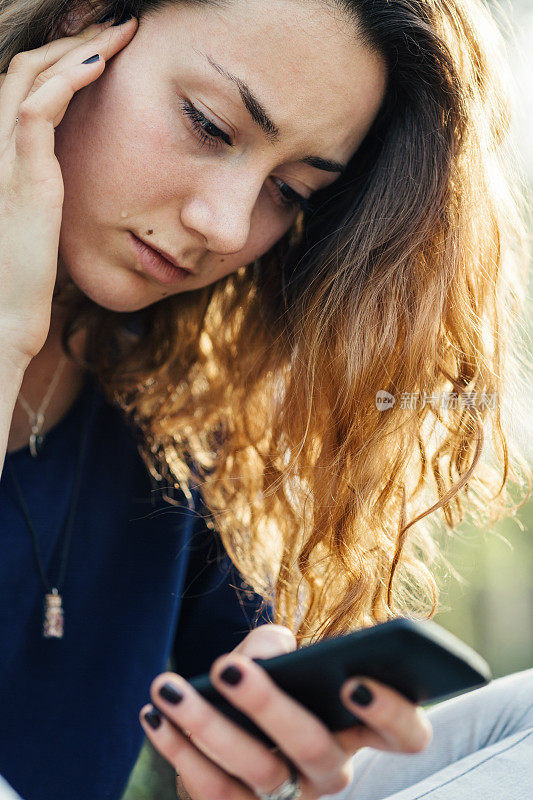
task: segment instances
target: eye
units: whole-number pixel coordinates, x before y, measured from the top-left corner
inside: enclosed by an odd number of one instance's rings
[[[281,200],[282,204],[290,208],[299,207],[309,213],[313,207],[312,202],[308,199],[295,192],[289,185],[277,178],[272,178],[273,182],[278,188],[278,196]]]
[[[199,142],[202,147],[216,148],[221,147],[223,143],[233,148],[230,138],[188,101],[182,100],[180,104],[184,114],[189,118]],[[309,213],[313,207],[311,202],[293,190],[289,185],[277,178],[272,178],[277,189],[276,194],[279,204],[291,210],[298,206]]]
[[[192,126],[196,133],[200,141],[201,146],[216,147],[221,146],[221,141],[231,147],[233,146],[228,135],[222,131],[205,117],[202,113],[186,100],[181,100],[181,106],[184,114],[191,119]]]

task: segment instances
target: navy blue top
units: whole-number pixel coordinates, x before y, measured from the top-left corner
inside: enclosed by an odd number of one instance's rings
[[[138,452],[135,433],[120,410],[106,401],[94,377],[88,376],[83,390],[65,416],[46,434],[44,450],[34,459],[26,447],[9,454],[37,535],[45,570],[52,586],[57,577],[63,536],[84,413],[90,413],[89,437],[66,574],[62,591],[65,620],[64,639],[45,639],[42,635],[43,590],[29,532],[6,464],[0,482],[0,774],[27,800],[119,800],[143,743],[144,733],[138,719],[139,710],[149,699],[149,685],[173,657],[174,669],[187,678],[208,670],[215,657],[232,649],[251,628],[270,619],[258,615],[259,599],[253,592],[243,593],[241,578],[223,548],[220,538],[208,528],[199,513],[188,508],[183,493],[173,490],[179,508],[163,500],[163,488],[150,475]],[[201,509],[201,497],[193,491],[196,509]]]

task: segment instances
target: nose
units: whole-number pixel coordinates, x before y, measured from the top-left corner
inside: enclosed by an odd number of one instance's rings
[[[259,181],[249,176],[236,176],[235,171],[229,180],[223,180],[212,175],[210,180],[195,185],[182,203],[181,212],[181,224],[193,233],[199,234],[204,238],[206,247],[217,254],[230,255],[241,251],[247,243],[250,233],[252,215],[260,189]]]

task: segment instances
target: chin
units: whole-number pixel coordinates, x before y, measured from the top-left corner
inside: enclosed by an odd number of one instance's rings
[[[97,304],[109,310],[123,313],[136,311],[153,303],[162,298],[154,294],[154,289],[142,275],[132,268],[110,264],[101,258],[69,258],[66,253],[61,253],[61,258],[68,276],[81,292]]]

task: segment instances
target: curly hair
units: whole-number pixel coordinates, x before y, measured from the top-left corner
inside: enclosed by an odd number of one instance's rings
[[[504,391],[518,363],[515,342],[527,279],[528,258],[524,200],[508,134],[510,123],[510,87],[502,34],[494,17],[479,0],[327,0],[340,9],[366,46],[384,57],[388,76],[385,96],[374,123],[344,173],[333,185],[315,194],[313,208],[300,214],[292,229],[262,258],[205,288],[171,296],[134,314],[140,330],[131,331],[132,315],[103,309],[70,285],[62,291],[70,313],[63,332],[63,346],[70,355],[69,338],[80,329],[87,329],[87,350],[80,364],[95,373],[109,401],[118,404],[139,435],[139,452],[154,478],[179,487],[189,499],[191,487],[199,488],[207,510],[206,523],[217,530],[232,561],[253,588],[272,604],[276,622],[290,626],[300,643],[405,614],[432,616],[439,606],[438,568],[447,561],[438,538],[464,519],[467,509],[477,525],[515,513],[531,493],[531,468],[504,427],[501,414]],[[3,69],[17,51],[35,47],[57,34],[72,4],[55,0],[14,0],[1,4],[0,37]],[[144,15],[167,3],[127,1],[113,4],[85,3],[80,27],[109,10]],[[526,489],[522,502],[512,504],[510,483]],[[449,397],[445,407],[434,402],[435,397]]]

